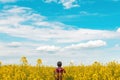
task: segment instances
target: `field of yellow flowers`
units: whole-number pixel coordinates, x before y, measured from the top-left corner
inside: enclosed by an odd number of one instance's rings
[[[66,72],[63,76],[64,79],[62,80],[120,80],[120,64],[114,61],[112,62],[110,62],[104,65],[99,63],[100,62],[94,62],[93,64],[89,65],[86,66],[81,64],[82,65],[74,66],[75,65],[66,66],[64,67],[66,71]],[[28,64],[26,57],[23,57],[21,58],[22,64],[18,65],[13,64],[7,65],[2,65],[2,62],[0,62],[0,80],[54,80],[54,76],[53,72],[55,68],[56,67],[48,66],[44,66],[40,64],[42,64],[42,60],[40,59],[37,60],[37,62],[36,66],[32,66]]]

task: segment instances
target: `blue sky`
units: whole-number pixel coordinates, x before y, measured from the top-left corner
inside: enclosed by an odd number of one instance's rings
[[[119,11],[120,4],[120,0],[38,0],[0,0],[0,59],[4,64],[19,63],[22,56],[26,56],[30,64],[36,64],[36,60],[40,57],[43,61],[43,65],[55,65],[58,60],[62,60],[64,65],[68,65],[71,61],[75,63],[74,64],[78,65],[81,63],[86,64],[90,64],[96,61],[103,63],[115,60],[119,62],[120,61],[119,56],[120,58],[120,25],[119,21],[120,17],[120,9]]]

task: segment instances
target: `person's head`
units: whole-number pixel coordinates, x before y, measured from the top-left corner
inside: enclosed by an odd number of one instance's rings
[[[57,64],[58,67],[61,67],[62,66],[62,62],[60,61],[58,61]]]

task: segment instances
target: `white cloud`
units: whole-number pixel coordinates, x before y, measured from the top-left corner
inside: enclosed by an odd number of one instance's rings
[[[106,45],[106,42],[101,40],[96,40],[94,41],[88,41],[87,43],[83,43],[75,44],[70,46],[64,47],[67,49],[77,49],[90,48],[94,48],[101,47]]]
[[[32,22],[36,21],[40,21],[46,18],[42,16],[34,13],[32,11],[30,8],[22,7],[13,6],[11,7],[12,6],[8,6],[4,8],[5,9],[0,12],[0,18],[1,16],[0,23],[1,21],[0,25],[8,25],[16,27],[19,27],[19,23],[20,24],[23,22],[32,21]]]
[[[70,49],[70,48],[66,50],[64,49],[64,51],[61,51],[62,48],[64,48],[66,47],[59,47],[54,45],[50,46],[50,45],[45,45],[47,46],[49,47],[46,47],[47,49],[51,49],[49,48],[53,49],[52,53],[56,53],[56,54],[43,54],[43,51],[41,50],[36,51],[36,47],[44,47],[46,46],[44,45],[42,45],[38,43],[33,43],[29,42],[29,43],[24,42],[22,46],[23,47],[18,47],[17,49],[13,47],[12,48],[8,46],[5,46],[9,44],[5,42],[6,43],[0,42],[0,60],[4,63],[2,64],[9,63],[13,64],[14,62],[18,64],[19,64],[19,61],[22,56],[26,56],[28,60],[28,62],[32,64],[36,64],[35,60],[36,61],[39,57],[40,58],[44,61],[42,62],[46,61],[47,62],[42,64],[49,65],[55,65],[56,62],[54,61],[59,61],[59,60],[63,61],[64,65],[69,65],[69,63],[72,59],[72,63],[74,60],[74,64],[80,64],[80,62],[85,63],[83,64],[88,64],[88,63],[90,64],[95,61],[97,60],[101,61],[102,59],[103,63],[105,61],[110,61],[112,57],[116,60],[120,59],[118,58],[120,57],[116,55],[120,55],[119,54],[120,47],[118,50],[112,50],[110,49],[112,48],[103,50],[97,49],[96,51],[95,47],[93,51],[93,48],[88,50],[85,46],[84,49],[78,48],[80,49],[79,51],[73,50],[75,48]],[[85,44],[85,45],[89,43],[89,42],[92,43],[89,41],[85,43],[83,43],[73,44],[76,45],[81,44]],[[94,43],[98,44],[97,41],[100,43],[99,40],[97,40],[92,42],[96,42]],[[106,56],[110,56],[111,57],[103,58]],[[112,51],[114,51],[113,53],[114,55],[112,56],[110,55],[112,55]],[[70,45],[65,46],[68,47],[72,45]],[[45,48],[43,50],[46,51]],[[58,48],[60,49],[55,49]],[[48,50],[48,52],[47,53],[50,51]],[[101,43],[102,45],[102,42]],[[91,56],[88,56],[89,55]]]
[[[120,28],[119,29],[118,27],[117,32],[120,32]]]
[[[115,47],[120,47],[120,45],[118,44],[116,44]]]
[[[89,41],[85,43],[81,43],[69,45],[64,47],[60,47],[52,45],[53,46],[46,45],[45,47],[44,45],[37,48],[36,49],[36,50],[41,51],[49,52],[50,51],[65,51],[69,49],[69,50],[73,49],[71,50],[76,49],[74,50],[78,49],[76,50],[81,49],[95,48],[99,47],[106,46],[106,42],[101,40],[95,40],[93,41]]]
[[[47,3],[56,2],[57,3],[59,1],[55,0],[42,0]]]
[[[98,39],[103,39],[107,38],[105,39],[115,38],[119,38],[120,34],[119,34],[115,32],[110,31],[94,30],[86,29],[72,30],[68,30],[54,29],[50,29],[42,28],[44,29],[38,28],[33,28],[35,27],[20,25],[23,27],[18,27],[14,28],[10,27],[3,26],[5,27],[0,27],[0,32],[9,34],[9,35],[13,36],[22,37],[34,40],[38,40],[49,41],[52,37],[55,41],[60,42],[78,42],[83,40]]]
[[[64,9],[69,9],[73,7],[79,7],[79,5],[74,3],[77,1],[76,0],[62,0],[59,2],[63,4],[62,5],[66,8]]]
[[[58,0],[60,1],[56,0],[45,0],[43,1],[47,3],[54,2],[58,4],[62,4],[63,5],[65,9],[69,9],[75,7],[79,7],[80,6],[77,2],[77,0]]]
[[[83,16],[104,16],[106,15],[102,14],[95,12],[96,13],[92,13],[85,11],[80,11],[80,14],[78,15]]]
[[[40,44],[36,44],[32,42],[21,42],[23,43],[19,42],[0,42],[0,56],[8,56],[6,57],[15,56],[20,56],[18,57],[25,56],[32,56],[39,55],[41,54],[37,54],[37,52],[35,50],[36,47],[39,46],[40,46]]]
[[[36,50],[41,51],[50,52],[53,51],[51,52],[56,51],[60,50],[60,47],[54,46],[50,46],[46,45],[48,46],[41,46],[36,49]]]
[[[19,14],[23,13],[30,12],[31,9],[27,7],[23,7],[13,6],[5,6],[4,8],[6,13],[7,11],[10,15],[10,13],[15,14]]]
[[[16,0],[0,0],[0,2],[5,3],[12,2],[16,2]]]
[[[7,45],[10,47],[21,47],[22,45],[22,43],[18,42],[12,42]]]
[[[103,39],[114,39],[112,38],[119,39],[120,37],[119,30],[118,28],[117,32],[113,31],[101,30],[83,29],[74,29],[73,26],[63,24],[63,23],[58,22],[54,22],[46,21],[46,17],[39,14],[36,14],[32,9],[24,7],[19,7],[15,6],[10,8],[5,8],[4,10],[0,12],[1,15],[0,16],[1,17],[0,22],[0,31],[1,33],[5,33],[11,36],[26,38],[28,39],[40,41],[48,41],[52,39],[53,42],[56,43],[64,43],[79,42],[83,40]]]

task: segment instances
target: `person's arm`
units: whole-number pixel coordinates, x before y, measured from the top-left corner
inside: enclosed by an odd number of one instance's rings
[[[66,73],[65,69],[63,69],[63,72]]]

